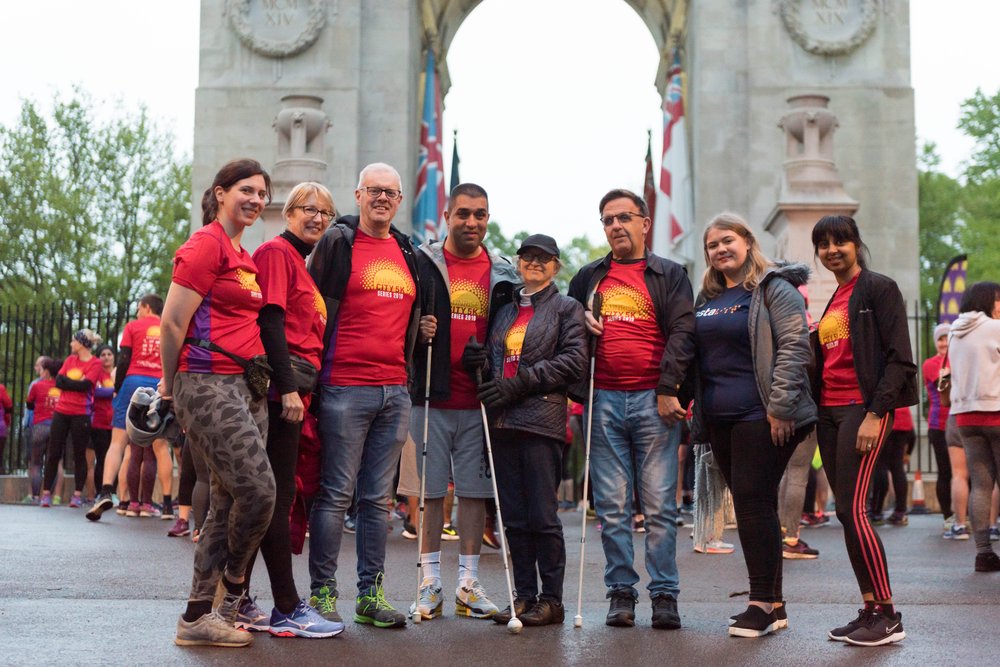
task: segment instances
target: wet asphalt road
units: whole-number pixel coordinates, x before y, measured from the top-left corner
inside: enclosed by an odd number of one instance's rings
[[[459,665],[508,664],[531,665],[826,665],[830,664],[921,665],[997,664],[1000,657],[1000,573],[974,573],[974,544],[940,539],[941,515],[911,517],[910,526],[879,528],[887,549],[894,592],[908,637],[901,644],[878,648],[858,648],[827,640],[826,631],[855,617],[859,597],[836,520],[831,527],[803,530],[803,538],[822,552],[818,561],[783,561],[790,628],[760,640],[727,637],[727,616],[745,609],[746,573],[735,531],[726,531],[726,540],[738,543],[735,555],[694,554],[686,527],[679,530],[678,560],[682,589],[679,605],[684,628],[675,632],[651,630],[649,600],[641,597],[636,627],[628,630],[604,626],[603,555],[594,522],[588,524],[582,629],[574,629],[579,561],[580,514],[562,514],[567,541],[566,624],[541,628],[527,628],[517,637],[492,622],[453,617],[454,603],[446,597],[444,617],[400,630],[380,630],[351,623],[340,637],[323,640],[284,639],[258,634],[253,646],[245,649],[183,648],[173,645],[175,622],[184,607],[190,581],[193,543],[165,537],[171,522],[154,519],[129,519],[108,513],[97,525],[86,521],[81,510],[0,505],[0,664],[23,665],[133,664],[352,665]],[[402,539],[398,519],[388,542],[386,596],[400,610],[409,606],[415,586],[416,543]],[[480,577],[494,601],[503,607],[506,588],[499,553],[484,547]],[[353,593],[355,577],[354,536],[345,536],[339,574],[342,592]],[[445,542],[442,565],[446,592],[456,582],[458,543]],[[263,562],[257,564],[253,589],[265,611],[272,606]],[[302,555],[293,562],[300,595],[308,590],[307,562]],[[338,609],[347,617],[351,601],[342,599]],[[642,536],[634,536],[640,563]]]

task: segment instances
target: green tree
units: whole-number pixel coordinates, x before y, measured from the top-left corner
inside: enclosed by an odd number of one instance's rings
[[[188,234],[190,190],[190,163],[174,158],[172,136],[154,126],[144,108],[135,113],[118,112],[108,121],[100,121],[88,96],[77,88],[67,102],[56,96],[50,119],[43,116],[34,100],[23,101],[18,121],[10,127],[0,126],[0,239],[0,303],[36,303],[63,300],[84,304],[114,302],[124,307],[150,289],[164,293],[169,284],[171,256]]]
[[[566,294],[570,280],[586,264],[604,256],[609,250],[605,247],[595,247],[587,236],[583,235],[571,239],[570,243],[560,246],[562,267],[554,280],[562,293]],[[513,237],[509,237],[504,234],[498,222],[492,221],[488,223],[485,243],[491,250],[513,261],[523,240],[529,236],[529,232],[525,231],[517,232]]]
[[[949,260],[959,254],[960,215],[962,187],[958,181],[938,171],[941,162],[932,142],[922,146],[918,161],[920,272],[920,295],[925,312],[931,313],[935,312],[941,278]]]
[[[1000,234],[996,234],[1000,226],[1000,139],[1000,91],[989,97],[978,88],[974,95],[963,103],[959,126],[974,142],[973,153],[964,171],[965,183],[962,195],[962,219],[964,224],[958,229],[961,246],[969,252],[969,282],[1000,279]]]

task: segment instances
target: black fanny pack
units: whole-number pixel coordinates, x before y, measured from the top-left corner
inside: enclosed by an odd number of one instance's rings
[[[226,350],[211,341],[193,338],[185,338],[183,342],[192,345],[221,354],[229,358],[244,369],[243,375],[254,398],[259,400],[266,397],[272,370],[267,361],[266,355],[257,355],[249,359],[245,359]]]
[[[306,360],[294,354],[289,354],[290,365],[297,391],[301,394],[308,394],[313,392],[317,384],[319,372],[313,364]]]

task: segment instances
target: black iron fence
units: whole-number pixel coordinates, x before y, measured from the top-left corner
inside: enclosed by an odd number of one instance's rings
[[[0,457],[0,468],[16,473],[27,468],[28,442],[23,436],[26,396],[31,382],[37,378],[33,365],[40,355],[62,360],[70,353],[69,344],[74,332],[83,328],[92,329],[116,349],[121,331],[131,312],[127,307],[112,303],[101,305],[89,304],[53,303],[41,305],[0,305],[0,380],[6,387],[14,405],[10,429],[5,450]]]

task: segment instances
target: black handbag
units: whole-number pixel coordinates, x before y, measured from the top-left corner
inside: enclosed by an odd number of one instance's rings
[[[294,354],[289,354],[290,365],[297,390],[300,394],[309,394],[313,392],[317,384],[319,372],[313,364],[306,360]]]
[[[272,369],[268,363],[266,355],[256,355],[248,360],[226,350],[211,341],[201,339],[185,338],[183,343],[194,345],[226,356],[242,367],[244,371],[243,375],[254,398],[258,400],[266,397]]]

